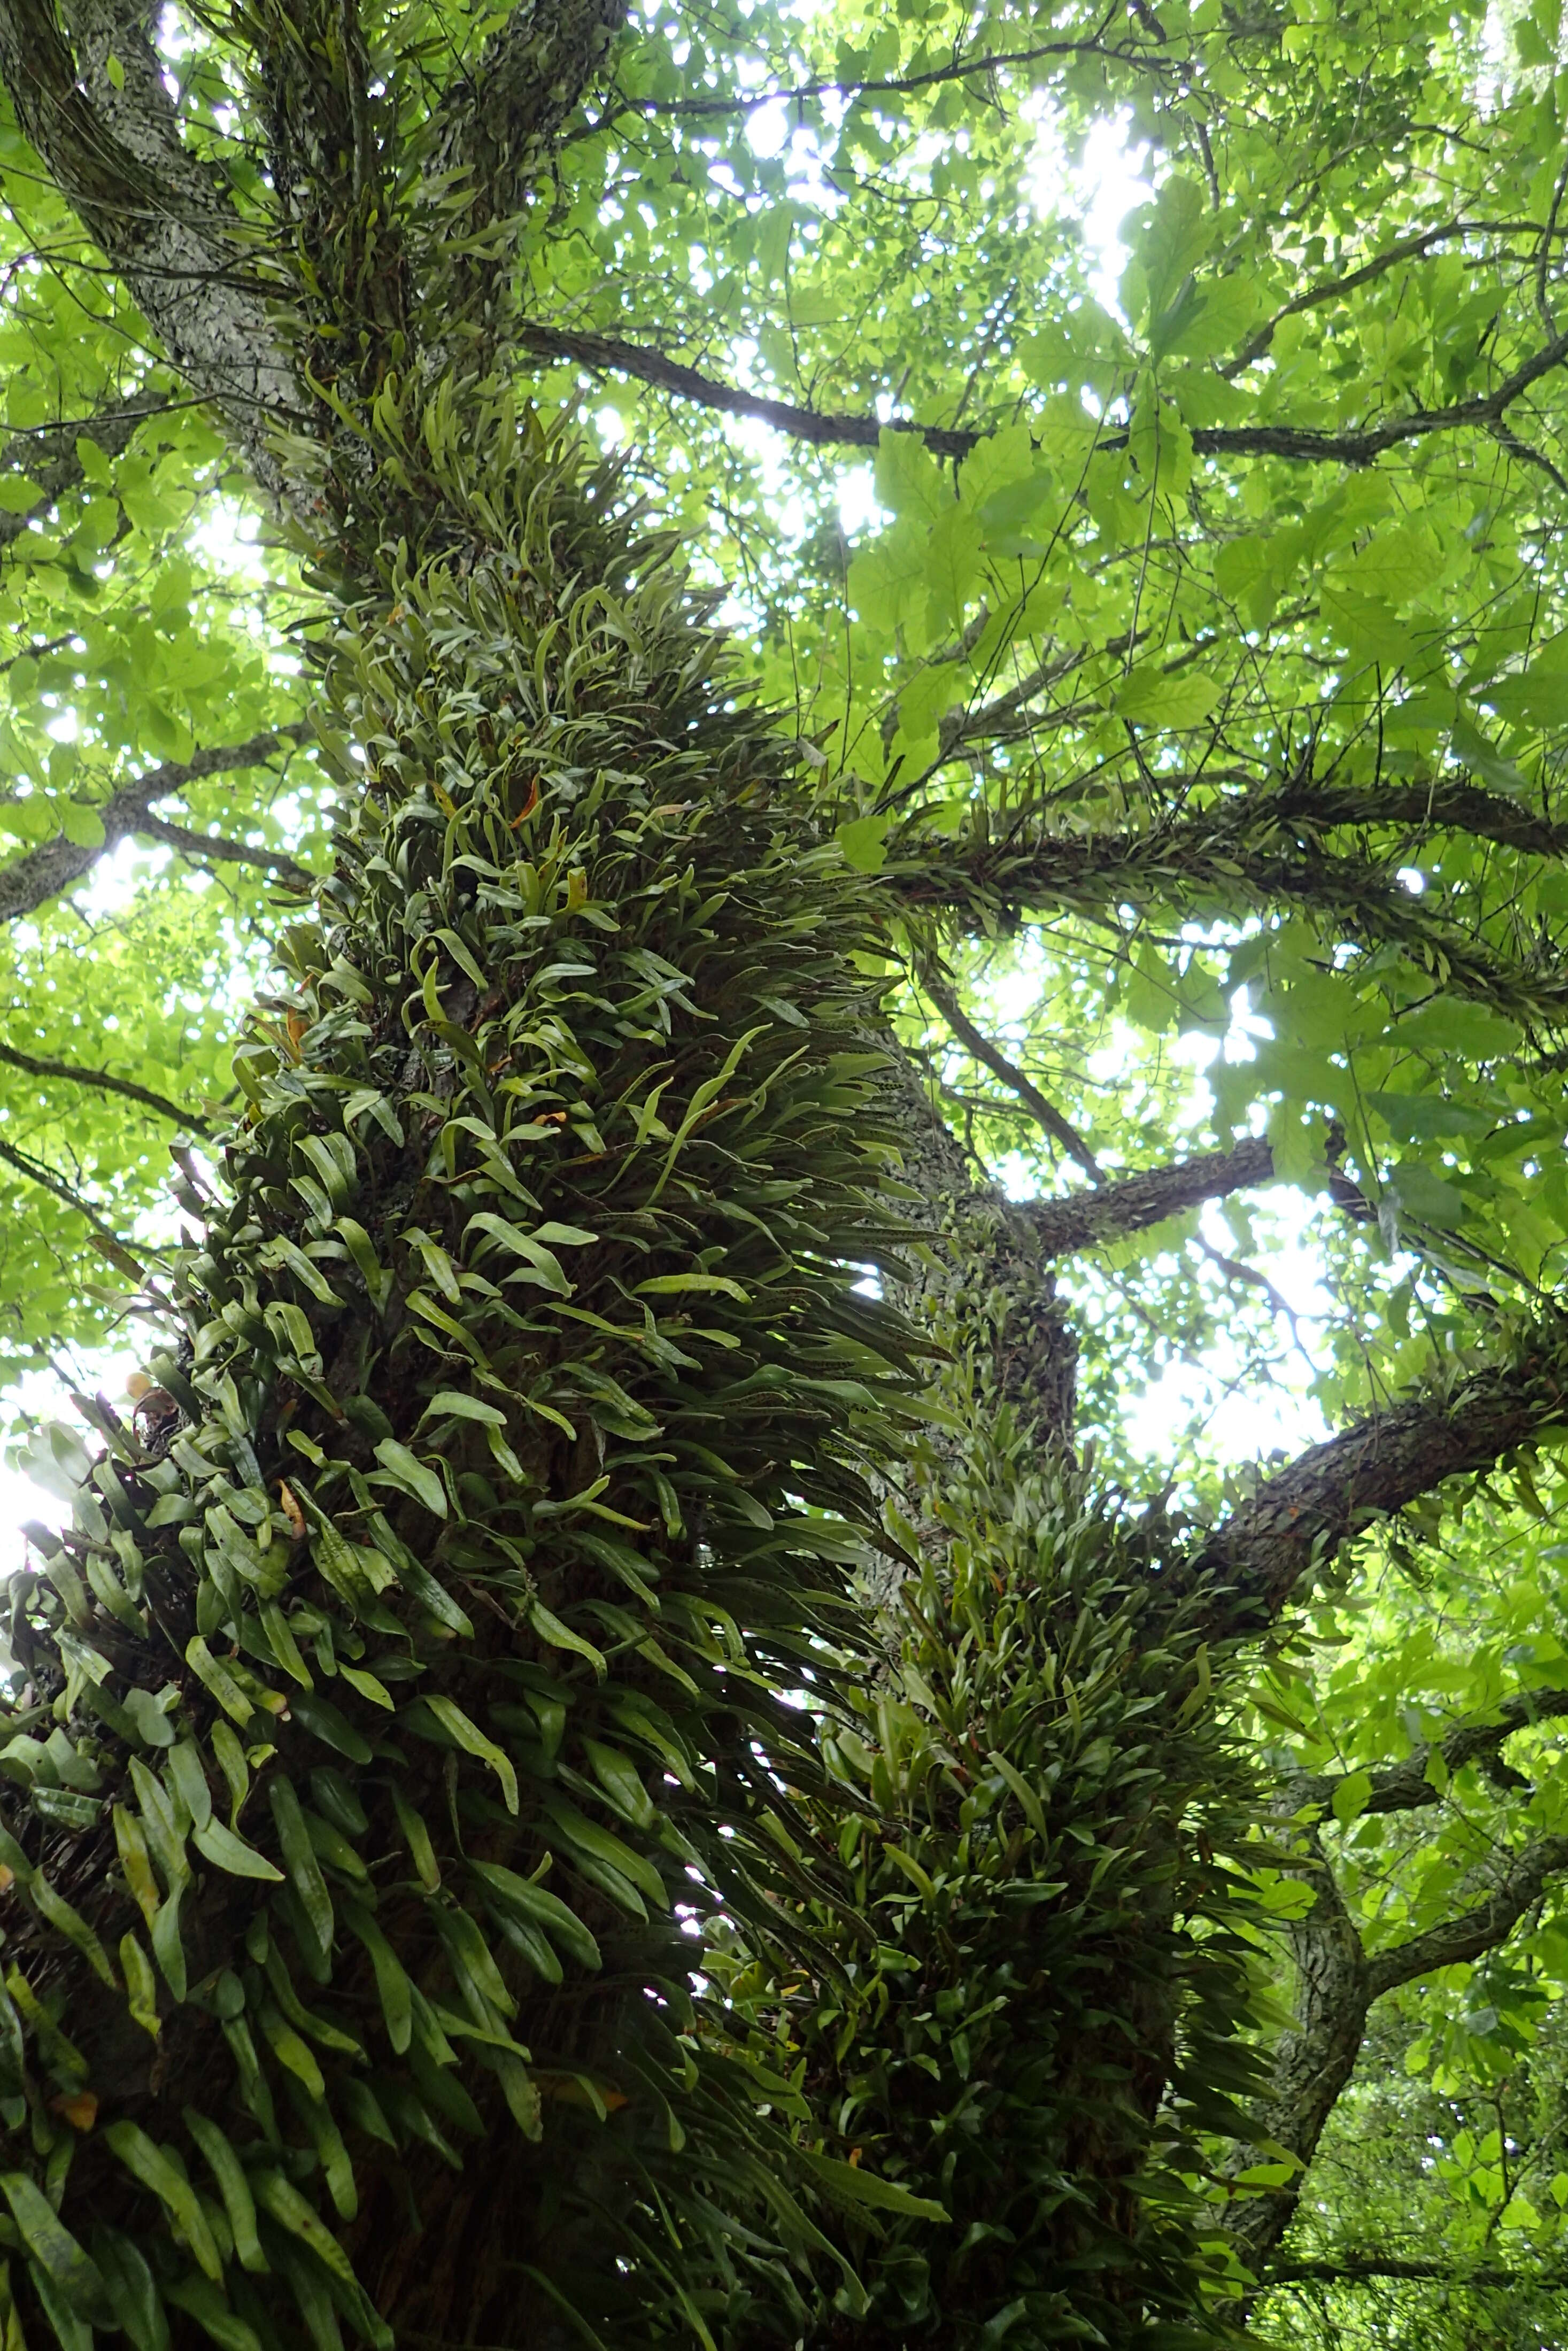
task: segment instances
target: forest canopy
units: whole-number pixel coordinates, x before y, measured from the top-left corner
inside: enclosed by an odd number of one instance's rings
[[[1568,74],[1559,8],[1210,0],[1084,6],[426,5],[426,0],[0,1],[0,1352],[15,1464],[42,1493],[0,1621],[13,1670],[0,1710],[0,2314],[6,2351],[423,2345],[1035,2346],[1544,2346],[1568,2336]]]

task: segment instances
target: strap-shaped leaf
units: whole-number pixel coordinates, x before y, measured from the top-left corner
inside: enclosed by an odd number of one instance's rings
[[[552,1823],[569,1845],[601,1861],[632,1882],[647,1898],[662,1907],[667,1906],[670,1895],[659,1872],[650,1859],[549,1790],[541,1791],[540,1802]]]
[[[54,2209],[29,2174],[14,2170],[0,2174],[0,2187],[28,2253],[79,2322],[110,2330],[116,2324],[113,2304],[105,2281],[96,2263],[56,2215]]]
[[[333,1905],[292,1783],[281,1775],[272,1780],[270,1801],[286,1870],[323,1955],[330,1954],[334,1929]]]
[[[111,1962],[97,1935],[69,1903],[53,1887],[42,1871],[37,1872],[26,1890],[43,1917],[79,1950],[100,1980],[111,1989],[119,1989]]]
[[[132,2240],[118,2230],[101,2224],[93,2231],[92,2252],[108,2285],[120,2328],[137,2351],[170,2351],[170,2332],[164,2305],[144,2255]]]
[[[234,2241],[236,2258],[246,2271],[264,2273],[267,2265],[257,2237],[256,2208],[248,2179],[235,2150],[219,2124],[189,2105],[183,2110],[185,2125],[207,2163],[219,2189]]]
[[[447,1516],[446,1494],[440,1478],[395,1438],[384,1438],[378,1442],[373,1449],[384,1475],[402,1490],[421,1504],[431,1515],[444,1519]]]
[[[220,2288],[208,2279],[192,2274],[164,2288],[166,2300],[193,2317],[221,2351],[264,2351],[256,2331],[232,2310]]]
[[[479,1729],[464,1710],[445,1696],[433,1695],[418,1698],[398,1718],[403,1726],[443,1745],[455,1746],[486,1764],[496,1772],[508,1811],[515,1814],[518,1809],[518,1791],[515,1769],[504,1750]]]
[[[412,1985],[409,1978],[384,1935],[362,1905],[350,1897],[342,1903],[345,1922],[371,1956],[388,2036],[394,2052],[401,2055],[409,2049],[413,2031]]]
[[[284,1875],[273,1863],[215,1817],[193,1832],[192,1842],[205,1859],[229,1875],[270,1882],[282,1882]]]
[[[172,2159],[128,2117],[107,2125],[101,2135],[115,2156],[139,2183],[159,2198],[170,2211],[204,2273],[215,2283],[222,2281],[223,2264],[204,2213],[194,2189]]]
[[[468,1867],[497,1902],[526,1922],[541,1927],[581,1966],[597,1971],[602,1964],[599,1947],[589,1928],[559,1896],[500,1865],[475,1859]]]

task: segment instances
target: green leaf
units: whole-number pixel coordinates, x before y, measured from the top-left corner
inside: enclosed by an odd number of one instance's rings
[[[137,2351],[170,2351],[170,2334],[162,2301],[140,2247],[120,2231],[100,2223],[93,2232],[92,2249],[95,2260],[107,2283],[120,2325]]]
[[[750,1303],[750,1293],[738,1282],[727,1277],[708,1273],[678,1273],[648,1278],[636,1285],[633,1295],[675,1295],[692,1292],[724,1294],[744,1303]]]
[[[946,2223],[950,2217],[946,2208],[932,2199],[921,2198],[900,2185],[862,2168],[804,2148],[800,2155],[812,2174],[835,2199],[910,2218]]]
[[[468,1865],[473,1874],[499,1905],[528,1922],[543,1928],[578,1964],[596,1972],[602,1964],[599,1947],[590,1930],[564,1901],[537,1884],[499,1865],[476,1860]]]
[[[281,1883],[284,1876],[272,1863],[221,1822],[214,1819],[193,1832],[192,1842],[199,1852],[216,1867],[233,1876]]]
[[[394,1438],[379,1440],[374,1448],[375,1456],[390,1480],[434,1516],[444,1519],[448,1512],[444,1489],[438,1476],[416,1458],[412,1452]]]
[[[430,1398],[421,1417],[421,1426],[428,1420],[444,1416],[479,1422],[491,1426],[505,1427],[507,1416],[502,1409],[481,1399],[463,1392],[444,1390]]]
[[[1361,1814],[1372,1792],[1373,1782],[1372,1773],[1364,1771],[1359,1771],[1346,1775],[1334,1789],[1332,1800],[1333,1817],[1343,1824],[1346,1824]]]
[[[867,815],[840,823],[836,828],[835,838],[845,862],[856,872],[873,873],[880,872],[885,863],[885,842],[891,821],[889,817]]]
[[[532,1629],[550,1646],[580,1656],[590,1664],[597,1677],[602,1680],[608,1671],[607,1660],[600,1650],[575,1632],[536,1599],[528,1604],[528,1621]]]
[[[182,2170],[134,2122],[122,2118],[104,2126],[100,2136],[129,2173],[167,2207],[204,2273],[215,2283],[222,2283],[223,2264],[199,2199]]]
[[[661,1875],[649,1858],[547,1789],[540,1792],[540,1803],[551,1823],[577,1855],[586,1855],[607,1865],[632,1885],[661,1909],[668,1907],[670,1896]]]
[[[1220,700],[1220,690],[1211,679],[1186,668],[1169,674],[1162,665],[1147,664],[1135,667],[1113,695],[1112,706],[1117,716],[1130,723],[1155,729],[1178,731],[1199,726]]]
[[[518,1809],[518,1792],[515,1769],[503,1749],[485,1735],[455,1702],[443,1696],[420,1697],[398,1717],[401,1723],[417,1734],[459,1749],[491,1767],[500,1782],[507,1810],[515,1814]]]
[[[0,2173],[0,2186],[26,2248],[72,2312],[88,2325],[112,2332],[117,2323],[113,2305],[104,2278],[92,2259],[59,2220],[49,2202],[28,2174],[19,2171]]]
[[[373,1759],[371,1745],[334,1705],[314,1690],[298,1692],[290,1698],[290,1712],[311,1734],[355,1763],[367,1766]]]
[[[232,2311],[218,2286],[204,2278],[188,2276],[164,2287],[166,2300],[193,2317],[222,2351],[263,2351],[260,2338],[253,2328]]]
[[[119,1989],[114,1970],[99,1939],[76,1909],[60,1896],[40,1870],[29,1880],[27,1891],[39,1914],[80,1952],[101,1980],[112,1990]]]
[[[243,1728],[250,1721],[256,1710],[250,1700],[231,1674],[213,1655],[204,1638],[198,1633],[186,1644],[185,1659],[220,1705]]]
[[[1418,1221],[1447,1228],[1459,1225],[1468,1215],[1464,1195],[1419,1162],[1403,1159],[1393,1171],[1388,1185],[1402,1211]]]
[[[362,1904],[346,1896],[342,1904],[345,1921],[371,1957],[389,2041],[395,2053],[405,2054],[410,2045],[413,2027],[412,1987],[406,1972],[382,1931]]]
[[[189,2105],[183,2111],[186,2127],[205,2159],[220,2191],[238,2259],[246,2270],[262,2273],[267,2267],[256,2233],[256,2209],[246,2173],[231,2143],[218,2124]]]
[[[288,1877],[324,1959],[330,1956],[334,1933],[333,1905],[292,1783],[280,1774],[273,1779],[268,1795]]]

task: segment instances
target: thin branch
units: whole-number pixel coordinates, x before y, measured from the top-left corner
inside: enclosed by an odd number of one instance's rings
[[[795,85],[779,86],[738,97],[663,100],[622,98],[616,113],[634,112],[647,117],[706,118],[751,112],[772,104],[796,105],[821,96],[849,97],[910,95],[936,86],[977,79],[998,71],[1060,58],[1093,58],[1164,68],[1176,65],[1138,43],[1111,43],[1094,39],[1051,41],[1017,51],[988,53],[909,76],[855,82],[825,76]]]
[[[925,987],[955,1035],[970,1054],[1013,1091],[1039,1123],[1044,1131],[1084,1169],[1097,1186],[1107,1180],[1086,1141],[1040,1089],[969,1019],[954,992],[927,970],[922,975]]]
[[[810,444],[877,448],[884,430],[914,434],[939,457],[962,460],[996,429],[951,427],[811,409],[745,392],[672,360],[654,347],[534,321],[518,330],[521,346],[541,359],[571,360],[595,373],[620,373],[717,411],[756,419]],[[1536,382],[1568,360],[1568,335],[1558,335],[1505,378],[1491,392],[1438,409],[1416,411],[1365,430],[1334,434],[1279,424],[1192,429],[1193,453],[1201,457],[1270,456],[1290,461],[1364,468],[1396,447],[1439,434],[1470,427],[1488,431],[1502,423],[1509,407]],[[1101,433],[1098,448],[1116,452],[1129,445],[1129,431]]]
[[[149,1109],[194,1133],[204,1135],[210,1131],[206,1122],[194,1113],[154,1091],[105,1071],[70,1062],[33,1056],[0,1042],[0,1061],[43,1080],[57,1079],[113,1093]]]
[[[1343,298],[1406,261],[1419,258],[1440,244],[1465,234],[1474,225],[1452,220],[1441,225],[1403,239],[1355,269],[1319,282],[1307,288],[1271,315],[1231,359],[1217,368],[1217,373],[1228,380],[1239,374],[1268,352],[1279,328],[1291,317]],[[1548,334],[1556,334],[1555,324],[1548,325]]]
[[[106,849],[123,838],[153,829],[160,820],[151,818],[152,805],[206,777],[258,766],[282,748],[307,740],[313,730],[307,722],[297,722],[232,746],[197,750],[188,762],[166,762],[115,793],[95,810],[104,829],[104,841],[91,848],[59,836],[0,869],[0,924],[25,917],[88,872]],[[194,852],[209,855],[223,852],[203,835],[189,835]],[[260,860],[263,852],[246,852]]]
[[[320,878],[280,851],[197,832],[148,814],[134,830],[175,848],[192,861],[256,865],[274,872],[296,890],[310,891],[316,888]]]
[[[1293,1343],[1312,1372],[1315,1374],[1317,1367],[1301,1338],[1298,1315],[1280,1290],[1260,1270],[1239,1259],[1219,1249],[1200,1235],[1197,1238],[1197,1246],[1203,1255],[1229,1280],[1256,1289],[1265,1297],[1272,1312],[1289,1324]]]
[[[113,1229],[102,1220],[89,1202],[50,1167],[0,1140],[0,1161],[9,1165],[27,1180],[50,1193],[86,1221],[102,1253],[119,1269],[141,1280],[145,1270]]]
[[[874,418],[820,412],[743,391],[669,359],[651,346],[631,344],[598,334],[552,327],[530,320],[517,330],[522,349],[545,360],[570,360],[596,374],[620,373],[714,411],[758,420],[798,440],[820,446],[845,444],[876,449],[883,429],[916,434],[938,457],[963,458],[987,435],[975,431],[918,425],[904,419],[891,419],[885,427]]]

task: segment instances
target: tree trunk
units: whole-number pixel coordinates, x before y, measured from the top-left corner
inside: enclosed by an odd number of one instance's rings
[[[51,173],[302,542],[326,607],[314,643],[317,726],[345,812],[319,914],[283,935],[291,985],[252,1019],[235,1064],[248,1103],[192,1217],[157,1391],[128,1428],[102,1405],[71,1532],[14,1593],[10,1638],[31,1679],[5,1728],[49,1762],[0,1831],[12,1910],[0,2014],[1,2242],[24,2323],[76,2351],[118,2322],[139,2351],[207,2335],[230,2351],[339,2351],[341,2324],[371,2346],[941,2341],[1191,2339],[1209,2325],[1186,2132],[1231,2121],[1242,1971],[1222,1850],[1245,1812],[1210,1699],[1225,1656],[1357,1528],[1561,1415],[1563,1332],[1544,1323],[1507,1364],[1313,1450],[1202,1541],[1091,1495],[1071,1455],[1074,1346],[1053,1292],[1056,1254],[1270,1173],[1266,1144],[1107,1185],[1086,1206],[1035,1214],[977,1183],[893,1040],[855,956],[887,918],[1043,887],[1028,838],[967,867],[859,877],[824,835],[792,743],[751,706],[666,538],[643,531],[614,474],[512,409],[506,373],[527,343],[503,229],[621,19],[615,0],[519,9],[407,141],[352,8],[255,8],[244,26],[267,138],[271,244],[184,141],[134,7],[0,0],[0,72]],[[1051,850],[1061,904],[1145,885],[1169,848],[1062,838]],[[1304,886],[1305,850],[1262,871],[1260,904]],[[933,1426],[919,1395],[936,1353],[950,1359]],[[109,804],[134,830],[163,784]],[[19,892],[80,870],[52,850]],[[455,183],[473,197],[464,237],[441,206]],[[693,1998],[698,1959],[728,1996]]]

